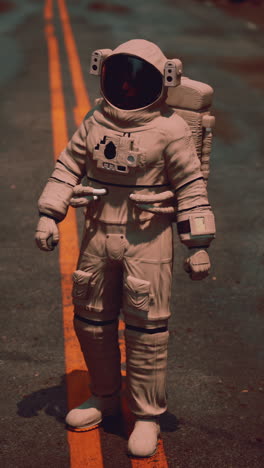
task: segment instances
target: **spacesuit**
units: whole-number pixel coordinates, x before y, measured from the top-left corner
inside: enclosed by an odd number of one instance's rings
[[[155,452],[160,429],[157,417],[166,411],[166,379],[169,307],[172,276],[173,254],[172,221],[177,220],[180,240],[191,250],[184,267],[193,280],[207,276],[210,266],[207,248],[214,237],[214,219],[190,129],[184,120],[166,105],[167,85],[176,86],[181,71],[177,59],[169,61],[155,44],[144,40],[131,40],[113,50],[105,49],[94,56],[92,69],[101,75],[101,92],[103,97],[87,115],[59,157],[54,170],[39,200],[40,219],[36,234],[37,245],[44,250],[52,250],[58,241],[57,223],[65,218],[69,204],[86,207],[85,225],[77,268],[73,275],[74,326],[90,374],[92,397],[81,405],[68,413],[66,423],[77,428],[97,426],[104,416],[118,412],[121,386],[120,357],[118,342],[118,319],[121,309],[125,320],[126,364],[127,368],[126,389],[129,406],[136,417],[136,423],[128,443],[128,452],[133,456],[149,457]],[[85,175],[88,185],[80,185]],[[168,73],[168,63],[172,68]]]

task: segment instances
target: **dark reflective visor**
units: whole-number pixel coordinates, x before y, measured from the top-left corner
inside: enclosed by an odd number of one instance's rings
[[[121,109],[128,110],[143,108],[155,102],[161,95],[163,87],[163,79],[162,75],[155,67],[144,60],[137,57],[124,54],[118,54],[109,57],[103,64],[101,78],[101,87],[104,95],[107,100],[116,107]]]

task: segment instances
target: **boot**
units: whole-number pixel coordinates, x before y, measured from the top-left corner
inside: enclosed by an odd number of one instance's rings
[[[162,331],[158,328],[155,330],[149,330],[135,331],[132,326],[128,326],[125,333],[126,339],[127,367],[127,393],[128,403],[132,412],[137,418],[134,429],[128,441],[128,453],[136,457],[150,457],[155,453],[157,446],[158,438],[160,431],[158,420],[159,415],[165,412],[167,408],[166,399],[166,378],[167,360],[168,330]]]
[[[138,419],[135,424],[134,429],[130,436],[128,443],[128,454],[135,457],[150,457],[155,454],[157,447],[158,438],[160,433],[160,427],[157,418],[150,418],[148,419]]]
[[[66,417],[66,423],[71,426],[77,428],[90,428],[97,425],[102,421],[103,417],[117,413],[120,409],[120,399],[119,394],[121,386],[120,353],[118,342],[118,321],[103,322],[101,323],[86,319],[75,315],[74,323],[75,331],[79,341],[89,373],[91,382],[91,389],[93,396],[76,408],[71,410]]]
[[[102,397],[92,396],[78,407],[73,409],[67,414],[66,419],[66,424],[77,429],[85,429],[94,428],[98,426],[102,421],[104,417],[116,414],[120,411],[120,399],[118,394],[112,396],[106,397]]]

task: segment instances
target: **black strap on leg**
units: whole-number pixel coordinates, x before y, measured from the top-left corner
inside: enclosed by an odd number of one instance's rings
[[[117,321],[117,319],[107,320],[103,321],[99,321],[88,319],[77,314],[76,315],[75,313],[74,318],[85,323],[96,326],[102,326],[116,323]]]
[[[166,326],[155,328],[145,328],[132,325],[126,324],[126,329],[129,330],[140,332],[140,333],[153,334],[165,332],[168,330],[168,327]]]

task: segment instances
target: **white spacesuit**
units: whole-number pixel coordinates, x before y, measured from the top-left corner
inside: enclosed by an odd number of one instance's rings
[[[101,90],[103,98],[88,114],[59,157],[54,170],[39,200],[40,219],[36,234],[37,245],[44,250],[51,250],[58,241],[57,223],[64,218],[70,203],[74,206],[87,205],[84,232],[77,269],[73,275],[73,301],[75,308],[74,325],[91,377],[92,398],[68,413],[66,420],[71,427],[91,427],[99,424],[104,416],[118,412],[121,382],[118,336],[118,317],[122,308],[126,327],[125,333],[127,364],[126,388],[129,405],[137,420],[128,443],[128,450],[131,455],[144,457],[152,455],[156,449],[159,432],[158,416],[166,411],[166,378],[169,306],[173,260],[172,219],[176,217],[180,239],[192,250],[184,266],[194,280],[207,276],[210,264],[206,249],[214,237],[214,220],[190,129],[184,120],[166,105],[167,86],[176,86],[179,82],[182,64],[177,60],[168,60],[156,45],[144,40],[130,40],[112,51],[108,49],[98,51],[93,55],[92,70],[95,74],[101,74]],[[79,185],[84,176],[87,176],[88,186]],[[53,246],[46,241],[53,235]],[[92,200],[87,202],[90,193]]]

